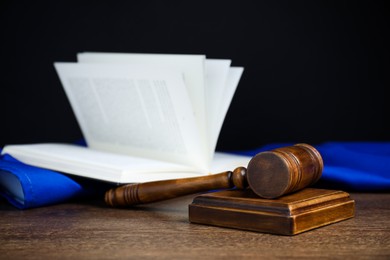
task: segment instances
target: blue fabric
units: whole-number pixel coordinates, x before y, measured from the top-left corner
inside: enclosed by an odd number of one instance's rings
[[[390,191],[390,142],[329,142],[324,144],[315,145],[315,147],[320,153],[324,162],[324,170],[321,178],[316,186],[333,189],[340,189],[348,191],[375,192],[386,192]],[[264,146],[254,150],[241,152],[243,154],[253,156],[257,153],[263,151],[270,150],[284,146],[293,145],[293,143],[277,143]]]
[[[331,186],[337,188],[354,191],[361,191],[365,192],[372,191],[390,191],[390,142],[383,143],[375,142],[329,142],[321,145],[317,147],[323,158],[325,165],[321,185],[325,186]]]
[[[27,165],[20,162],[9,155],[5,154],[0,157],[0,172],[3,176],[7,173],[14,175],[19,181],[22,187],[24,197],[23,201],[17,200],[13,193],[10,192],[5,183],[0,183],[0,194],[8,200],[11,204],[20,209],[32,208],[54,204],[66,201],[75,198],[79,198],[101,194],[105,189],[104,187],[108,188],[108,184],[102,184],[95,181],[74,177],[73,177],[53,171]]]

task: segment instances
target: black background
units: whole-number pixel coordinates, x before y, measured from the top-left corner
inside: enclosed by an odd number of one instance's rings
[[[384,38],[389,34],[388,21],[388,8],[383,1],[244,1],[195,1],[23,1],[0,1],[1,111],[0,144],[40,142],[73,142],[83,137],[53,67],[53,61],[76,61],[76,53],[82,51],[205,54],[210,58],[231,58],[234,66],[245,66],[245,71],[225,121],[218,144],[218,150],[251,149],[270,142],[303,142],[315,144],[327,141],[390,141],[388,97],[384,89],[389,86],[389,44]]]

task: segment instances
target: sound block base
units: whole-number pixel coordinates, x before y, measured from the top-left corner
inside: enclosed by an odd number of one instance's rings
[[[221,191],[197,196],[189,206],[189,221],[193,223],[240,229],[268,233],[283,235],[294,235],[323,226],[354,217],[354,202],[346,192],[333,190],[307,188],[298,192],[275,199],[263,199],[254,194],[250,189],[244,191],[238,190]]]

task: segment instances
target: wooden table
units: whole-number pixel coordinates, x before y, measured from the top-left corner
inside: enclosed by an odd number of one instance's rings
[[[282,236],[192,224],[188,223],[188,205],[192,200],[193,196],[152,204],[131,209],[118,209],[108,208],[100,201],[75,202],[21,211],[13,208],[4,201],[0,201],[0,259],[122,259],[126,258],[175,259],[219,259],[243,257],[250,258],[297,258],[306,257],[310,259],[318,258],[359,259],[390,259],[390,194],[374,194],[352,193],[351,197],[356,200],[356,214],[355,218],[320,228],[294,236]]]

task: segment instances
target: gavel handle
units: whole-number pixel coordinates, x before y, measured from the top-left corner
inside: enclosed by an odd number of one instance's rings
[[[209,190],[220,189],[228,189],[235,186],[242,189],[247,186],[246,181],[246,168],[242,167],[238,167],[233,172],[229,171],[221,173],[199,177],[151,182],[135,184],[128,184],[111,189],[105,193],[105,203],[113,207],[122,207],[159,201]]]

